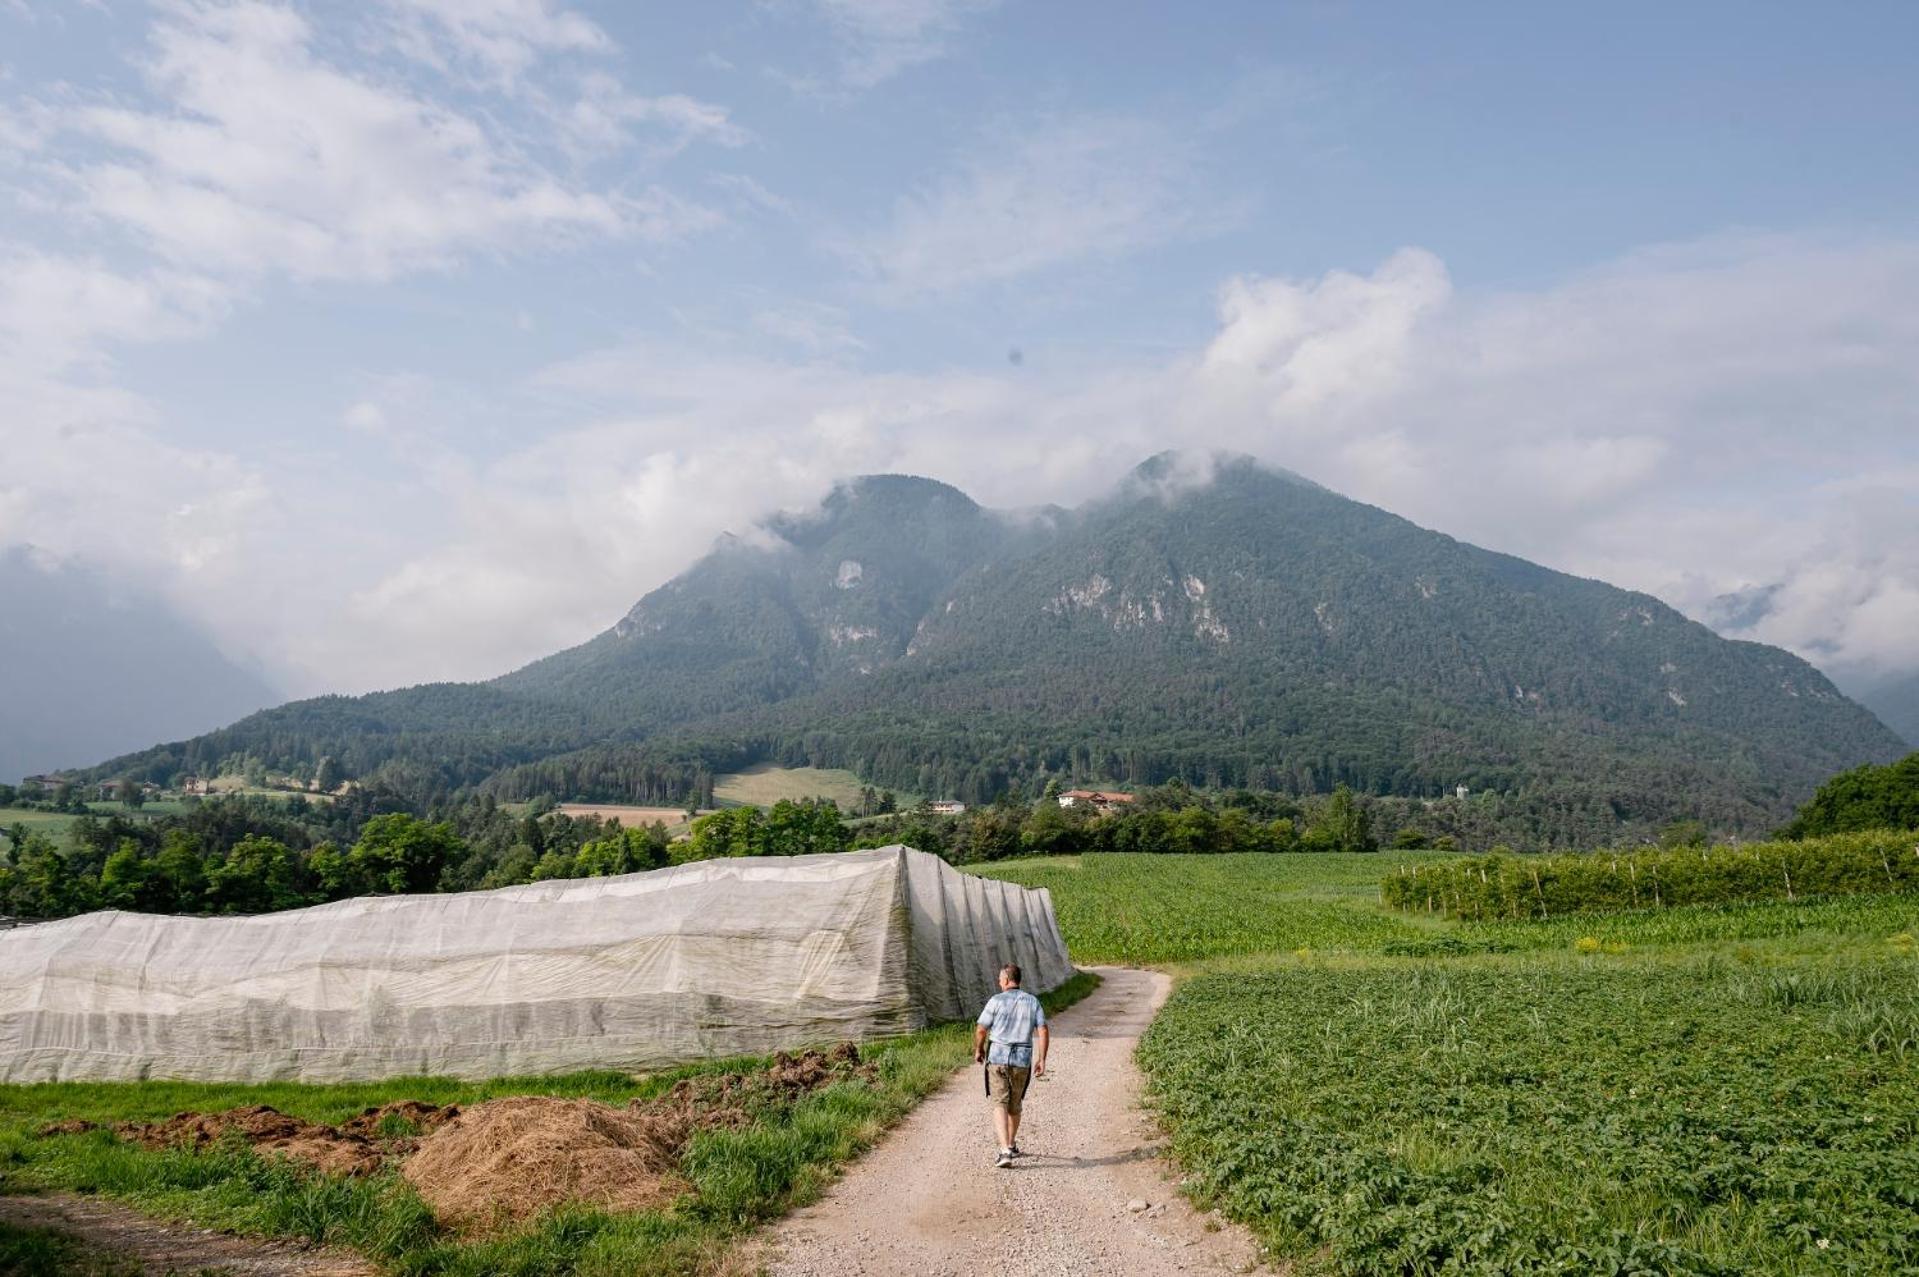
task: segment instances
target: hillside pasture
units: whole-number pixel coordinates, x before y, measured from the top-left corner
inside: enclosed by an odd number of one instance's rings
[[[669,831],[684,830],[689,823],[685,809],[673,807],[633,806],[615,804],[563,803],[556,808],[560,813],[569,817],[616,821],[624,828],[643,828],[657,823],[666,826]]]
[[[790,768],[761,763],[743,771],[717,776],[714,787],[714,800],[721,805],[769,807],[780,800],[824,799],[834,801],[845,814],[858,813],[865,783],[851,770],[804,767]],[[902,810],[917,801],[917,797],[895,791],[896,801]]]

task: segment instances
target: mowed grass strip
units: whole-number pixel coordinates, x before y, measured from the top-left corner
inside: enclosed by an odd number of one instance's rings
[[[1141,1045],[1140,1057],[1193,1192],[1250,1225],[1301,1273],[1377,1274],[1640,1273],[1911,1273],[1919,1262],[1919,958],[1879,942],[1850,957],[1797,953],[1782,944],[1739,961],[1716,954],[1487,957],[1441,962],[1373,957],[1317,959],[1198,977],[1182,986]]]
[[[969,871],[1050,891],[1066,944],[1076,961],[1153,965],[1305,948],[1315,950],[1375,950],[1394,942],[1414,943],[1434,933],[1430,922],[1388,912],[1378,904],[1381,876],[1432,858],[1431,853],[1166,855],[1137,853],[1099,853],[968,866]]]
[[[436,1077],[341,1085],[224,1085],[169,1082],[0,1086],[0,1193],[62,1190],[115,1197],[155,1216],[243,1233],[349,1246],[398,1274],[464,1277],[707,1273],[725,1271],[731,1244],[749,1227],[815,1197],[845,1162],[867,1147],[969,1058],[970,1029],[949,1025],[865,1047],[878,1077],[830,1085],[743,1128],[701,1131],[690,1142],[680,1166],[692,1189],[667,1209],[619,1215],[585,1208],[559,1208],[516,1231],[479,1239],[451,1236],[395,1171],[360,1179],[323,1176],[233,1144],[198,1154],[180,1149],[151,1150],[117,1140],[106,1131],[40,1136],[42,1126],[65,1118],[110,1123],[265,1104],[306,1120],[335,1124],[372,1106],[405,1099],[466,1106],[514,1094],[591,1098],[614,1105],[665,1093],[680,1079],[702,1073],[758,1070],[766,1059],[725,1059],[641,1078],[610,1072],[467,1083]],[[1093,990],[1098,979],[1083,974],[1043,998],[1050,1009],[1061,1009]]]

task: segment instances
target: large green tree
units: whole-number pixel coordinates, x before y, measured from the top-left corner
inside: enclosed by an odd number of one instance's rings
[[[1802,838],[1879,828],[1919,829],[1919,751],[1884,766],[1866,765],[1838,774],[1824,784],[1782,832],[1786,837]]]

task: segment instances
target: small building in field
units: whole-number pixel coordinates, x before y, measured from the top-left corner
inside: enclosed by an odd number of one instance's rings
[[[938,800],[930,803],[930,809],[934,814],[945,815],[956,815],[963,814],[967,809],[966,803],[955,800]]]
[[[1135,795],[1118,791],[1100,791],[1077,789],[1061,793],[1058,799],[1059,805],[1063,808],[1086,806],[1102,811],[1106,811],[1132,804],[1135,800]]]

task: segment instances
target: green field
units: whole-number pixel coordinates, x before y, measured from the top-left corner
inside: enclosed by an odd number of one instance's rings
[[[862,789],[867,785],[851,770],[806,767],[786,768],[764,764],[717,777],[714,788],[714,800],[721,805],[747,805],[768,807],[781,800],[828,799],[834,801],[844,813],[852,814],[859,810]],[[895,791],[896,801],[902,810],[918,801],[917,796]]]
[[[968,868],[981,874],[1048,890],[1074,960],[1084,963],[1164,964],[1225,956],[1308,949],[1376,949],[1394,941],[1415,943],[1435,932],[1429,921],[1386,912],[1378,904],[1381,874],[1433,858],[1433,853],[1165,855],[1119,853],[1009,861]]]
[[[980,871],[1049,888],[1075,958],[1173,964],[1182,982],[1140,1048],[1150,1098],[1169,1126],[1189,1192],[1247,1224],[1294,1272],[1341,1274],[1913,1274],[1919,1262],[1919,895],[1887,895],[1654,909],[1529,921],[1461,922],[1385,910],[1377,883],[1399,867],[1390,856],[1095,856],[999,864]]]
[[[1894,947],[1862,940],[1858,953],[1835,959],[1772,950],[1730,960],[1715,954],[1420,960],[1341,960],[1197,978],[1182,988],[1141,1045],[1152,1097],[1175,1130],[1175,1148],[1197,1193],[1251,1224],[1276,1252],[1325,1273],[1909,1273],[1919,1255],[1919,961]]]
[[[78,817],[74,813],[15,808],[0,808],[0,849],[10,845],[5,829],[16,824],[24,824],[30,832],[43,832],[58,838]],[[152,819],[160,816],[182,814],[186,809],[185,804],[176,799],[151,801],[136,810],[118,802],[94,802],[87,804],[89,812],[98,817],[121,816],[133,819]]]

